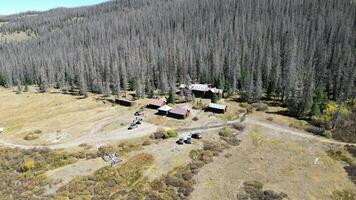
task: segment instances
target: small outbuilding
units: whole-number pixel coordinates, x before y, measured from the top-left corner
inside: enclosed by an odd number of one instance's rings
[[[162,99],[152,99],[147,106],[147,108],[156,109],[157,109],[165,105],[167,103]]]
[[[117,99],[119,98],[115,99],[115,103],[120,105],[130,107],[134,105],[135,103],[136,102],[125,99]]]
[[[168,116],[171,117],[179,119],[184,119],[188,117],[190,112],[188,109],[180,107],[175,107],[173,108],[169,111]]]
[[[206,84],[193,84],[189,86],[190,91],[191,90],[195,97],[206,97],[206,96],[208,93],[210,89],[208,85]]]
[[[207,109],[209,111],[216,113],[225,113],[227,110],[227,106],[225,105],[213,103],[210,103]]]
[[[163,115],[167,115],[172,108],[173,107],[167,106],[169,105],[165,105],[161,107],[158,109],[158,114]]]

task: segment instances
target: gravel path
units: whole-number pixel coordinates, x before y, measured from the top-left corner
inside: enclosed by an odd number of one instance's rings
[[[95,126],[90,132],[90,133],[78,138],[68,142],[56,144],[42,146],[38,145],[30,145],[14,144],[0,139],[0,145],[12,148],[30,149],[33,148],[42,148],[59,149],[73,147],[77,146],[81,144],[85,143],[93,145],[101,145],[107,143],[111,141],[116,141],[137,138],[149,135],[150,134],[157,130],[158,126],[148,123],[144,123],[137,128],[133,130],[127,130],[127,127],[123,127],[117,130],[109,132],[104,133],[99,131],[106,125],[118,121],[125,116],[117,116],[112,118],[100,121]],[[256,125],[281,132],[295,136],[301,137],[325,143],[335,144],[342,145],[351,145],[356,146],[356,143],[348,143],[337,141],[319,136],[313,135],[307,132],[276,124],[277,123],[259,121],[255,119],[247,117],[243,123],[252,125]],[[241,122],[239,120],[222,123],[214,124],[207,126],[188,128],[183,128],[178,130],[180,133],[180,137],[186,137],[191,132],[204,132],[214,130],[225,126],[230,125],[236,122]]]

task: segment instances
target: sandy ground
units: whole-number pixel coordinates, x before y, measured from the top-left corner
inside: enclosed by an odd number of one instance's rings
[[[85,160],[79,161],[73,164],[69,165],[49,171],[46,172],[46,175],[50,181],[55,184],[50,185],[52,186],[47,188],[46,189],[45,195],[53,194],[54,193],[61,187],[65,185],[71,181],[73,179],[78,176],[84,176],[93,174],[94,172],[103,167],[107,165],[107,163],[101,158],[95,158],[97,159]]]
[[[296,135],[288,136],[282,134],[278,131],[251,125],[247,131],[241,135],[242,142],[240,146],[229,149],[224,153],[231,153],[232,157],[228,158],[221,156],[215,159],[213,163],[204,166],[196,177],[197,182],[196,189],[192,195],[192,200],[236,199],[236,194],[244,181],[258,180],[264,184],[264,189],[271,189],[278,192],[283,192],[287,193],[290,199],[304,199],[308,200],[313,199],[329,199],[332,192],[337,189],[356,189],[353,183],[349,180],[341,162],[335,161],[325,153],[326,145],[300,137]]]
[[[6,42],[20,42],[30,40],[30,39],[35,37],[35,34],[31,33],[27,34],[29,33],[22,31],[18,32],[8,33],[0,33],[0,44]],[[4,25],[3,24],[1,25],[0,23],[0,26]]]

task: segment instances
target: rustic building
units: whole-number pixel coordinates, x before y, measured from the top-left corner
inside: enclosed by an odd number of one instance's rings
[[[136,102],[125,99],[117,99],[119,98],[115,99],[115,103],[120,105],[130,107],[134,105],[135,103]]]
[[[213,103],[210,103],[207,109],[208,111],[216,113],[225,113],[227,110],[227,106],[225,105]]]
[[[161,107],[158,109],[158,114],[163,115],[167,115],[172,108],[173,107],[167,106],[169,105],[165,105]]]
[[[165,105],[167,103],[162,99],[152,99],[147,106],[147,108],[156,109],[157,109]]]
[[[180,107],[176,107],[174,108],[173,108],[169,111],[168,116],[179,119],[184,119],[188,117],[190,112],[190,111],[185,108]]]

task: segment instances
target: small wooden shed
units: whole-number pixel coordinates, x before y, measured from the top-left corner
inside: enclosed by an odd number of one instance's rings
[[[134,105],[135,103],[136,102],[125,99],[120,99],[116,98],[115,100],[115,104],[116,103],[120,105],[130,107]]]
[[[174,108],[173,108],[169,111],[168,116],[171,117],[179,119],[184,119],[188,117],[190,112],[188,109],[180,107],[176,107]]]
[[[167,103],[162,99],[152,99],[147,106],[147,108],[156,109],[157,109],[165,105]]]
[[[209,111],[217,113],[225,113],[227,110],[227,106],[225,105],[213,103],[210,103],[207,109]]]

